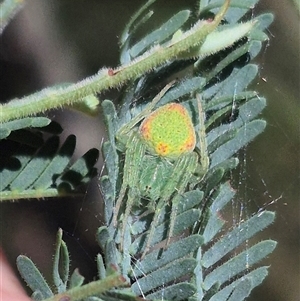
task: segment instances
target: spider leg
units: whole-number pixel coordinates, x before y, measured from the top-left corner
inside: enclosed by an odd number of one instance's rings
[[[173,235],[174,228],[177,214],[180,197],[185,191],[189,183],[191,178],[195,172],[197,165],[198,157],[194,152],[189,154],[183,158],[184,159],[186,168],[180,181],[178,184],[177,189],[177,193],[175,197],[173,199],[171,205],[171,209],[170,222],[167,237],[166,246],[168,246]]]
[[[156,105],[164,95],[173,85],[175,81],[172,81],[163,88],[154,98],[145,108],[144,110],[143,110],[129,122],[124,126],[121,128],[117,134],[117,138],[126,135],[143,119],[151,113]]]
[[[173,194],[176,193],[176,195],[173,199],[172,206],[171,210],[170,223],[167,236],[167,246],[173,233],[177,212],[177,208],[179,201],[179,195],[183,194],[187,186],[192,175],[196,171],[198,157],[196,153],[192,152],[181,157],[175,162],[173,171],[169,179],[163,189],[161,198],[159,200],[156,207],[153,219],[150,225],[150,231],[147,238],[147,243],[141,258],[143,258],[149,250],[152,242],[157,224],[160,217],[161,211],[168,201],[171,200]]]
[[[124,199],[125,199],[126,191],[129,190],[128,194],[128,198],[126,203],[126,207],[122,221],[121,240],[121,249],[127,222],[127,221],[132,207],[136,198],[129,197],[129,195],[132,195],[132,190],[136,187],[139,180],[139,171],[141,162],[145,152],[145,145],[140,139],[136,132],[132,132],[128,139],[126,146],[125,158],[123,174],[123,180],[119,195],[115,207],[112,221],[114,226],[117,226],[119,214],[120,209]]]
[[[128,225],[128,219],[130,215],[133,205],[140,200],[139,194],[136,188],[129,188],[127,196],[126,205],[125,211],[123,216],[122,219],[121,237],[120,242],[120,249],[122,252],[124,245],[125,235],[126,229]]]

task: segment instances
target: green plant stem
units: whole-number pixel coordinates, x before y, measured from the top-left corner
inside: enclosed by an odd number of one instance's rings
[[[85,285],[71,289],[63,293],[57,294],[50,298],[45,299],[44,301],[75,301],[82,300],[86,298],[91,296],[95,296],[105,292],[115,287],[125,286],[129,285],[124,278],[124,277],[118,274],[117,274],[106,277],[105,279],[91,282]]]
[[[56,190],[58,189],[53,188],[52,189],[40,190],[30,189],[32,190],[16,191],[4,191],[0,192],[0,203],[4,201],[18,200],[21,199],[34,199],[59,197],[70,196],[74,196],[75,193],[69,193],[61,191]]]
[[[96,74],[77,83],[64,88],[47,88],[39,92],[20,99],[15,99],[6,104],[0,106],[0,123],[10,120],[36,114],[47,110],[77,103],[81,101],[85,97],[89,95],[99,93],[112,88],[117,88],[130,80],[136,79],[148,72],[168,61],[171,61],[179,57],[187,57],[187,54],[196,47],[200,47],[209,33],[215,30],[215,29],[223,18],[229,6],[230,0],[226,0],[218,13],[212,21],[200,21],[191,29],[183,34],[178,40],[169,42],[166,46],[159,46],[139,57],[127,65],[121,66],[115,69],[102,69]]]

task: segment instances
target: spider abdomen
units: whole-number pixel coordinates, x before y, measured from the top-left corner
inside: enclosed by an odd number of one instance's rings
[[[194,150],[196,142],[195,130],[189,113],[183,105],[176,103],[170,103],[159,108],[152,113],[146,118],[143,121],[140,127],[140,133],[142,137],[146,142],[150,152],[162,156],[174,159],[179,157],[180,155],[191,152]]]

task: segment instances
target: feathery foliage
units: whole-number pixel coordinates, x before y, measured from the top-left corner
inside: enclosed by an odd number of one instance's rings
[[[1,125],[0,133],[1,137],[0,146],[1,150],[0,173],[0,201],[11,200],[65,196],[74,194],[79,187],[87,183],[93,177],[98,173],[93,165],[97,162],[99,154],[98,149],[91,149],[83,156],[71,165],[70,162],[76,146],[76,136],[70,135],[61,146],[59,144],[60,140],[58,135],[63,131],[60,125],[45,117],[27,117],[20,119],[6,122]],[[51,136],[45,140],[45,133]]]
[[[120,58],[121,66],[115,69],[103,69],[93,77],[65,88],[49,88],[24,99],[16,100],[0,108],[2,113],[1,136],[4,142],[14,140],[21,145],[20,152],[10,154],[3,160],[8,166],[2,170],[9,173],[2,188],[2,199],[14,199],[35,191],[33,197],[45,196],[47,190],[55,189],[57,194],[74,189],[92,176],[93,165],[97,156],[96,151],[92,150],[70,168],[65,169],[74,150],[74,137],[70,136],[59,149],[57,133],[44,142],[40,133],[49,127],[50,120],[42,117],[27,117],[62,104],[84,103],[83,98],[93,98],[95,93],[126,83],[120,98],[121,105],[117,110],[111,100],[104,100],[101,105],[108,132],[108,140],[103,145],[102,151],[108,173],[100,178],[100,185],[105,204],[104,213],[106,224],[98,229],[96,238],[101,250],[97,257],[99,280],[84,285],[84,278],[76,270],[70,275],[70,261],[67,247],[62,238],[62,231],[58,232],[53,272],[53,284],[49,285],[29,258],[20,255],[17,261],[18,269],[32,291],[34,300],[87,300],[91,301],[130,300],[181,300],[195,301],[206,300],[244,300],[256,286],[260,284],[267,275],[267,267],[256,265],[274,250],[276,243],[269,239],[251,245],[248,241],[274,221],[274,212],[263,211],[227,229],[222,214],[233,200],[235,193],[229,182],[230,171],[238,166],[237,153],[265,129],[266,122],[258,117],[266,104],[266,100],[248,87],[258,73],[258,67],[250,61],[257,56],[266,37],[264,31],[272,21],[272,14],[264,14],[248,21],[250,9],[256,4],[257,0],[239,1],[199,1],[197,10],[183,10],[138,40],[134,37],[153,15],[149,9],[156,0],[150,0],[135,14],[125,29],[120,40]],[[208,158],[206,171],[200,181],[190,181],[184,193],[176,196],[178,202],[172,240],[166,245],[167,234],[170,224],[172,205],[171,200],[161,209],[149,252],[141,256],[146,247],[147,237],[154,213],[147,205],[148,199],[141,195],[139,205],[132,207],[123,238],[120,225],[113,224],[114,206],[125,176],[124,159],[127,153],[118,148],[116,137],[118,130],[138,115],[170,79],[177,77],[175,85],[169,89],[158,103],[158,107],[171,102],[179,102],[186,107],[192,118],[202,159]],[[25,128],[27,134],[37,136],[41,140],[30,138],[25,141],[35,141],[35,145],[27,145],[17,133]],[[24,110],[18,115],[14,112],[15,108],[23,105]],[[16,160],[19,169],[8,169]],[[199,94],[203,112],[199,115]],[[75,172],[76,183],[69,180]],[[27,130],[28,127],[37,127],[39,131]],[[38,105],[34,110],[30,106],[34,101]],[[126,197],[121,210],[126,209]]]

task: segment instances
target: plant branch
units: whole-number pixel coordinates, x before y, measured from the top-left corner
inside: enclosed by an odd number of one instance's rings
[[[201,46],[208,34],[214,31],[224,16],[229,6],[230,0],[226,0],[218,13],[213,20],[199,21],[189,30],[183,34],[175,41],[170,41],[164,46],[159,45],[148,52],[140,56],[130,63],[119,67],[115,69],[103,68],[96,74],[77,83],[64,88],[56,88],[58,87],[47,88],[39,92],[23,98],[13,100],[6,104],[0,106],[0,123],[10,120],[36,114],[51,109],[82,102],[84,97],[105,91],[112,88],[117,88],[129,81],[136,79],[157,67],[162,65],[166,62],[182,57],[187,58],[189,51]]]
[[[109,276],[104,279],[96,281],[91,282],[85,285],[71,289],[63,293],[57,294],[54,296],[46,299],[43,301],[60,301],[64,300],[69,301],[75,301],[82,300],[88,297],[98,295],[107,291],[115,287],[126,286],[128,285],[123,276],[117,274]]]

